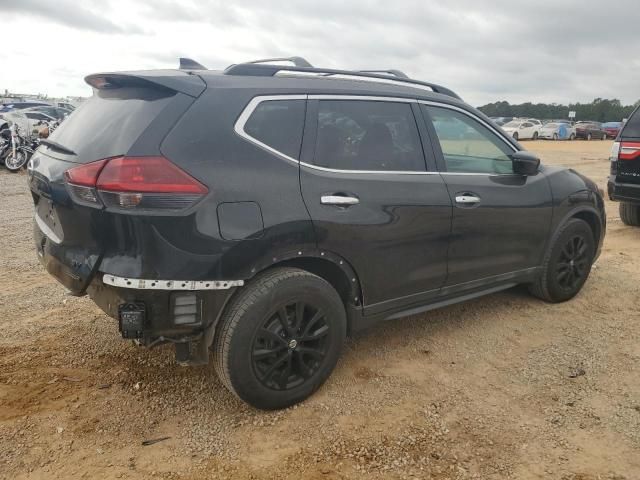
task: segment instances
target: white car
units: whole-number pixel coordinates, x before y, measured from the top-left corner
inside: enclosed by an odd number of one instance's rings
[[[539,132],[539,138],[543,139],[560,140],[574,140],[576,135],[575,127],[571,125],[567,122],[549,122],[542,126]]]
[[[507,123],[502,126],[503,130],[510,135],[516,140],[529,139],[537,140],[541,126],[534,123],[528,120],[514,120]]]

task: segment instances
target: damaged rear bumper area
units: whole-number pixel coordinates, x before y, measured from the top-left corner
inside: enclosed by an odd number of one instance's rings
[[[87,294],[106,314],[118,321],[120,331],[123,338],[135,340],[139,344],[150,348],[161,344],[170,343],[174,344],[176,351],[176,361],[182,365],[200,365],[208,363],[208,348],[213,339],[215,325],[225,305],[235,290],[242,282],[222,281],[200,282],[126,279],[106,274],[98,273],[87,289]],[[196,289],[201,282],[203,289]]]

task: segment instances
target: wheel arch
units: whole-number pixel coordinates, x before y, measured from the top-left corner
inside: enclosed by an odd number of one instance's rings
[[[599,243],[601,238],[603,226],[599,216],[595,210],[587,209],[582,209],[574,213],[570,218],[575,218],[580,219],[586,222],[590,227],[592,231],[594,236],[594,240],[597,246]]]
[[[560,221],[556,225],[552,232],[549,245],[551,245],[564,225],[572,219],[579,219],[585,221],[589,226],[594,236],[594,241],[599,255],[599,247],[601,246],[605,227],[603,220],[597,209],[591,206],[584,205],[575,208],[566,213]]]
[[[316,275],[327,281],[338,293],[345,304],[359,306],[362,304],[362,293],[358,276],[349,263],[337,255],[326,252],[321,252],[317,255],[297,256],[280,260],[266,268],[262,271],[278,267],[292,267],[307,271]]]

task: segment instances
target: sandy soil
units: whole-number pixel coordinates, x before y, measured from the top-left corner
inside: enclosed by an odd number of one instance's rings
[[[183,369],[174,364],[170,347],[147,351],[119,339],[116,325],[86,298],[72,298],[39,267],[31,242],[31,202],[24,174],[14,175],[0,170],[0,428],[0,479],[141,478],[290,478],[331,479],[354,478],[518,479],[537,478],[580,480],[640,478],[640,231],[621,224],[615,204],[608,204],[609,226],[603,254],[580,296],[562,305],[547,305],[518,288],[463,304],[378,326],[349,340],[335,373],[315,396],[295,408],[267,414],[241,404],[221,386],[210,367]],[[540,153],[546,163],[570,166],[605,185],[611,141],[539,142],[524,143],[529,149]],[[170,437],[147,447],[142,441]]]

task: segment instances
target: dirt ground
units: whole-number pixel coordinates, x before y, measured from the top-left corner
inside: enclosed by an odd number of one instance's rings
[[[142,478],[323,479],[363,478],[508,479],[546,478],[567,480],[640,479],[640,231],[621,224],[616,204],[608,203],[608,230],[604,251],[582,293],[571,302],[548,306],[519,288],[410,318],[385,323],[349,340],[336,371],[318,393],[298,407],[266,414],[242,404],[223,388],[210,367],[182,368],[175,365],[170,347],[146,351],[120,339],[116,325],[86,298],[71,298],[38,264],[31,240],[32,212],[25,174],[13,175],[1,170],[0,181],[0,479]],[[573,167],[605,186],[611,141],[538,142],[525,142],[527,148],[541,154],[544,162]],[[142,441],[170,437],[146,447]]]

